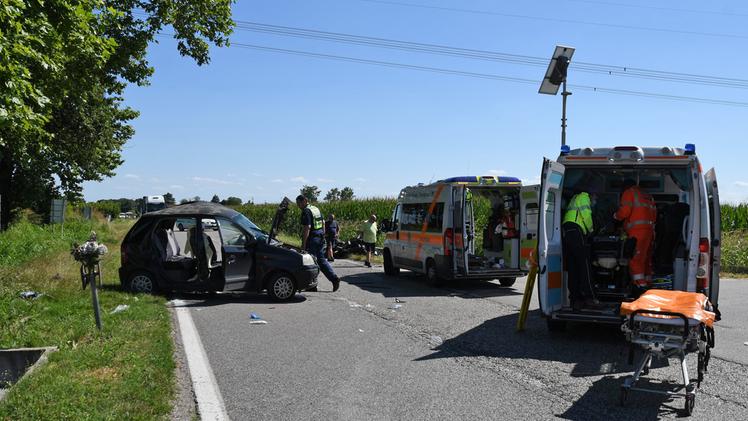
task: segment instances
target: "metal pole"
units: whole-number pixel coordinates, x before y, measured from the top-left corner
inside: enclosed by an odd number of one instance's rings
[[[567,91],[567,83],[565,77],[563,81],[562,102],[562,123],[561,144],[562,146],[566,145],[566,109],[567,97],[572,93]]]
[[[92,302],[94,311],[94,315],[97,327],[100,332],[102,329],[102,325],[101,320],[99,303],[97,290],[96,283],[96,273],[94,267],[89,267],[87,276],[89,277],[89,284],[91,289],[92,297]]]

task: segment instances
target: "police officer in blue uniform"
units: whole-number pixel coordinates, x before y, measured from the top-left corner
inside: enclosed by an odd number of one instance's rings
[[[308,200],[304,195],[299,195],[296,199],[296,203],[302,212],[301,216],[302,236],[302,249],[306,250],[315,257],[322,273],[333,283],[333,293],[339,289],[340,282],[339,278],[328,261],[325,254],[325,240],[324,235],[325,231],[324,218],[320,211],[316,206],[310,205]]]

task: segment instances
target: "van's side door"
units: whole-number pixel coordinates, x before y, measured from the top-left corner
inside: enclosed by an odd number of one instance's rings
[[[720,272],[721,250],[721,212],[718,188],[715,169],[711,168],[705,175],[705,180],[710,211],[710,228],[711,236],[710,240],[711,250],[711,268],[709,292],[709,299],[716,308],[718,305],[718,301],[720,280],[719,276]]]
[[[539,210],[538,205],[540,185],[521,186],[520,193],[520,269],[529,269],[529,264],[528,260],[530,255],[537,247],[538,219]]]
[[[565,167],[557,162],[544,158],[541,176],[541,182],[539,202],[540,210],[538,224],[538,265],[539,281],[538,286],[541,306],[541,310],[545,315],[549,315],[563,306],[565,293],[563,274],[561,232],[560,228],[561,216],[562,189]]]
[[[468,254],[465,246],[468,244],[465,213],[466,188],[460,185],[456,185],[452,187],[452,204],[453,242],[453,266],[457,274],[468,275]]]
[[[252,239],[238,226],[229,220],[221,218],[216,218],[219,225],[219,230],[221,238],[221,251],[223,258],[223,267],[225,279],[224,291],[232,291],[245,290],[248,286],[254,262],[254,254],[249,246]]]

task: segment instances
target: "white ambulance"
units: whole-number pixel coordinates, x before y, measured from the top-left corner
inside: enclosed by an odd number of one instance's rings
[[[526,276],[528,268],[527,258],[536,245],[538,213],[538,186],[523,187],[519,179],[511,177],[483,176],[465,176],[445,179],[426,185],[421,184],[402,189],[398,197],[397,204],[387,228],[383,251],[385,271],[387,275],[396,276],[401,268],[425,274],[430,283],[437,285],[444,281],[459,279],[498,279],[502,286],[511,286],[517,277]]]
[[[539,204],[541,209],[538,227],[538,290],[541,310],[551,331],[563,329],[567,321],[575,321],[620,324],[619,303],[635,298],[628,274],[628,261],[632,253],[626,250],[626,240],[612,218],[618,208],[624,179],[636,180],[642,189],[652,195],[658,211],[652,257],[654,288],[704,292],[718,309],[720,258],[720,209],[717,182],[714,169],[703,172],[693,144],[687,144],[685,148],[624,146],[595,148],[588,147],[571,150],[568,146],[563,147],[557,162],[543,159]],[[565,207],[575,191],[596,192],[597,202],[593,207],[594,227],[590,247],[593,291],[599,303],[589,303],[576,312],[570,308],[567,273],[564,266],[561,226]]]

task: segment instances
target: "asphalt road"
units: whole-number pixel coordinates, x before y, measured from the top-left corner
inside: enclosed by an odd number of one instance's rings
[[[535,296],[525,333],[514,331],[525,279],[506,289],[493,283],[475,282],[440,289],[428,287],[420,277],[405,271],[397,278],[386,278],[379,266],[369,270],[357,262],[339,261],[334,264],[343,281],[340,291],[331,294],[331,284],[322,277],[319,292],[300,294],[294,302],[277,304],[262,296],[185,296],[232,420],[297,419],[551,419],[592,420],[675,418],[681,416],[683,399],[670,400],[663,396],[631,392],[626,408],[618,405],[620,384],[634,368],[627,364],[628,349],[618,329],[573,324],[565,333],[550,334],[538,312]],[[697,396],[694,417],[705,419],[748,419],[748,313],[748,280],[723,280],[720,306],[724,316],[716,330],[716,347],[704,382]],[[680,382],[679,364],[675,361],[654,363],[650,376],[657,387],[667,389]],[[249,325],[249,312],[255,312],[269,322],[265,325]],[[691,377],[695,377],[695,353],[690,358]]]

